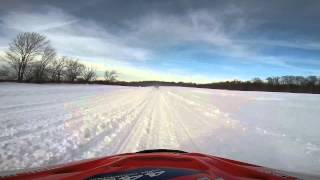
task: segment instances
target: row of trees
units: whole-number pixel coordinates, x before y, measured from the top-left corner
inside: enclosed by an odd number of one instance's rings
[[[44,36],[38,33],[32,32],[27,32],[21,33],[9,44],[9,49],[5,52],[5,56],[1,58],[7,63],[0,66],[0,78],[8,80],[12,80],[32,82],[57,82],[66,81],[70,82],[79,81],[83,81],[87,82],[96,80],[97,76],[96,69],[92,67],[88,67],[81,63],[76,59],[64,56],[62,57],[58,57],[55,49],[50,45],[50,41]],[[116,81],[118,73],[114,71],[105,71],[105,79],[108,81]]]
[[[270,85],[276,85],[274,86],[281,85],[303,85],[301,86],[308,85],[319,85],[320,83],[320,77],[314,76],[309,76],[305,77],[301,76],[284,76],[278,77],[280,76],[276,76],[274,77],[269,77],[264,80],[266,81],[264,81],[259,78],[255,78],[251,81],[254,83],[266,83]]]
[[[301,76],[283,76],[279,77],[278,76],[274,77],[269,77],[264,80],[259,78],[255,78],[250,81],[243,81],[237,80],[222,82],[211,83],[207,84],[195,85],[197,87],[220,89],[238,90],[247,91],[263,91],[282,92],[286,92],[309,93],[320,93],[320,77],[314,76],[309,76],[305,77]]]
[[[282,82],[282,79],[286,79],[284,75],[283,77],[270,77],[272,78],[279,79],[279,83],[272,83],[266,79],[267,80],[262,80],[259,78],[255,78],[249,81],[243,81],[237,80],[221,82],[218,82],[203,84],[180,82],[175,82],[153,81],[143,81],[131,82],[119,81],[110,83],[105,81],[95,81],[90,83],[101,84],[109,84],[125,86],[170,86],[193,87],[199,88],[222,89],[234,90],[247,91],[259,91],[282,92],[306,93],[315,93],[320,94],[320,77],[317,77],[317,82],[316,80],[314,84],[309,81],[302,83],[293,83],[286,81]],[[308,77],[304,77],[304,79],[315,79]]]

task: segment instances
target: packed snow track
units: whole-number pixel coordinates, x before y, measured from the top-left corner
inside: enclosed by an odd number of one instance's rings
[[[10,170],[58,164],[78,160],[141,150],[163,148],[205,153],[234,159],[274,168],[316,174],[320,174],[320,96],[307,94],[257,92],[246,92],[173,87],[128,87],[97,85],[46,85],[6,83],[0,83],[0,171]]]

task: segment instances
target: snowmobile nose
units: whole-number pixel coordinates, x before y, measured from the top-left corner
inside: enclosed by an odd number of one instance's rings
[[[151,149],[149,150],[144,150],[136,152],[137,153],[160,153],[158,152],[163,153],[161,152],[166,153],[188,153],[186,152],[181,150],[167,149]]]

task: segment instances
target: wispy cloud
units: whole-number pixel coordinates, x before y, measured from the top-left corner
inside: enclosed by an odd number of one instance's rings
[[[124,79],[140,80],[147,79],[186,81],[190,80],[203,81],[209,81],[209,77],[200,74],[188,75],[175,72],[167,72],[165,73],[155,69],[148,69],[135,65],[132,61],[144,61],[151,60],[160,48],[169,48],[186,43],[206,43],[222,51],[228,51],[234,53],[244,53],[244,48],[233,43],[229,36],[224,33],[222,24],[206,11],[201,11],[189,12],[187,17],[175,16],[169,16],[162,14],[154,13],[139,19],[128,21],[124,23],[128,28],[125,32],[113,33],[108,29],[93,20],[80,19],[65,12],[60,9],[50,7],[46,7],[46,9],[38,12],[11,12],[1,18],[2,25],[7,29],[8,37],[12,37],[20,32],[31,31],[39,32],[47,36],[53,45],[61,55],[68,55],[93,63],[100,63],[101,67],[111,67],[115,66],[123,75]],[[182,67],[180,71],[185,71]]]
[[[320,51],[320,43],[316,41],[304,40],[290,40],[292,41],[286,40],[279,40],[261,39],[256,39],[252,40],[240,40],[236,41],[237,43],[242,44],[246,44],[252,46],[258,46],[277,47],[282,47],[299,49],[306,50],[316,50]]]
[[[76,56],[80,58],[85,57],[103,57],[120,61],[131,61],[135,60],[142,61],[147,60],[151,54],[149,50],[136,47],[128,46],[121,37],[113,35],[94,21],[86,20],[81,20],[56,8],[48,7],[45,11],[37,12],[12,12],[5,16],[1,19],[3,26],[10,30],[9,33],[16,34],[19,32],[32,31],[39,32],[45,35],[49,38],[53,45],[61,54],[65,55]]]
[[[320,72],[315,69],[305,66],[298,66],[293,62],[297,60],[290,55],[283,55],[265,54],[264,49],[281,47],[294,48],[305,50],[320,50],[320,45],[315,41],[296,38],[295,40],[287,39],[273,39],[265,37],[263,32],[259,32],[259,37],[249,34],[258,24],[246,15],[245,10],[233,5],[227,5],[216,11],[205,8],[196,9],[190,8],[183,13],[166,13],[162,11],[148,11],[143,16],[129,17],[119,20],[117,25],[100,21],[96,18],[81,17],[52,6],[45,6],[36,11],[24,10],[12,11],[0,17],[0,33],[5,34],[0,39],[0,51],[4,50],[9,41],[19,32],[32,31],[40,32],[48,37],[60,55],[66,55],[78,58],[85,63],[97,65],[101,71],[112,68],[120,71],[122,80],[165,80],[209,82],[216,79],[230,79],[231,75],[225,76],[208,72],[195,71],[191,66],[200,61],[193,54],[209,54],[209,56],[221,58],[225,61],[235,62],[235,65],[230,65],[230,62],[216,66],[213,59],[206,58],[205,65],[198,63],[197,65],[221,67],[222,70],[237,70],[241,68],[236,64],[245,64],[254,66],[258,65],[267,67],[272,66],[299,72]],[[186,67],[187,63],[181,64],[182,60],[174,60],[169,54],[175,54],[175,47],[189,47],[186,54],[191,56],[182,61],[190,61],[190,65]],[[168,69],[164,68],[162,61],[173,64]],[[317,65],[317,58],[313,58],[312,62]],[[310,61],[305,59],[306,63]]]
[[[241,57],[250,55],[253,50],[240,43],[237,43],[232,36],[243,28],[243,20],[240,20],[232,26],[233,31],[227,31],[223,22],[223,14],[216,14],[204,10],[200,11],[189,11],[186,16],[160,14],[156,12],[142,18],[128,21],[127,24],[129,27],[131,40],[139,41],[145,45],[151,47],[157,46],[157,48],[175,46],[181,44],[198,44],[200,43],[209,45],[215,53],[223,54],[229,56]]]
[[[55,8],[51,8],[46,12],[31,13],[29,12],[11,12],[2,18],[1,18],[3,23],[7,28],[12,29],[18,31],[27,31],[25,30],[32,31],[41,32],[55,28],[59,28],[72,24],[76,23],[77,21],[76,19],[68,15],[63,13],[61,10]]]

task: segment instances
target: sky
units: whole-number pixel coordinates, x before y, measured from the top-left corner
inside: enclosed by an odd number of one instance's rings
[[[136,0],[50,0],[0,0],[0,56],[7,50],[9,42],[20,32],[39,32],[47,37],[60,56],[68,56],[77,58],[82,62],[89,66],[95,67],[101,76],[103,71],[113,69],[119,72],[119,80],[131,81],[150,80],[178,81],[204,83],[237,79],[249,80],[255,77],[265,78],[271,76],[294,75],[320,75],[320,1],[314,0],[270,0],[266,1],[252,0]]]

